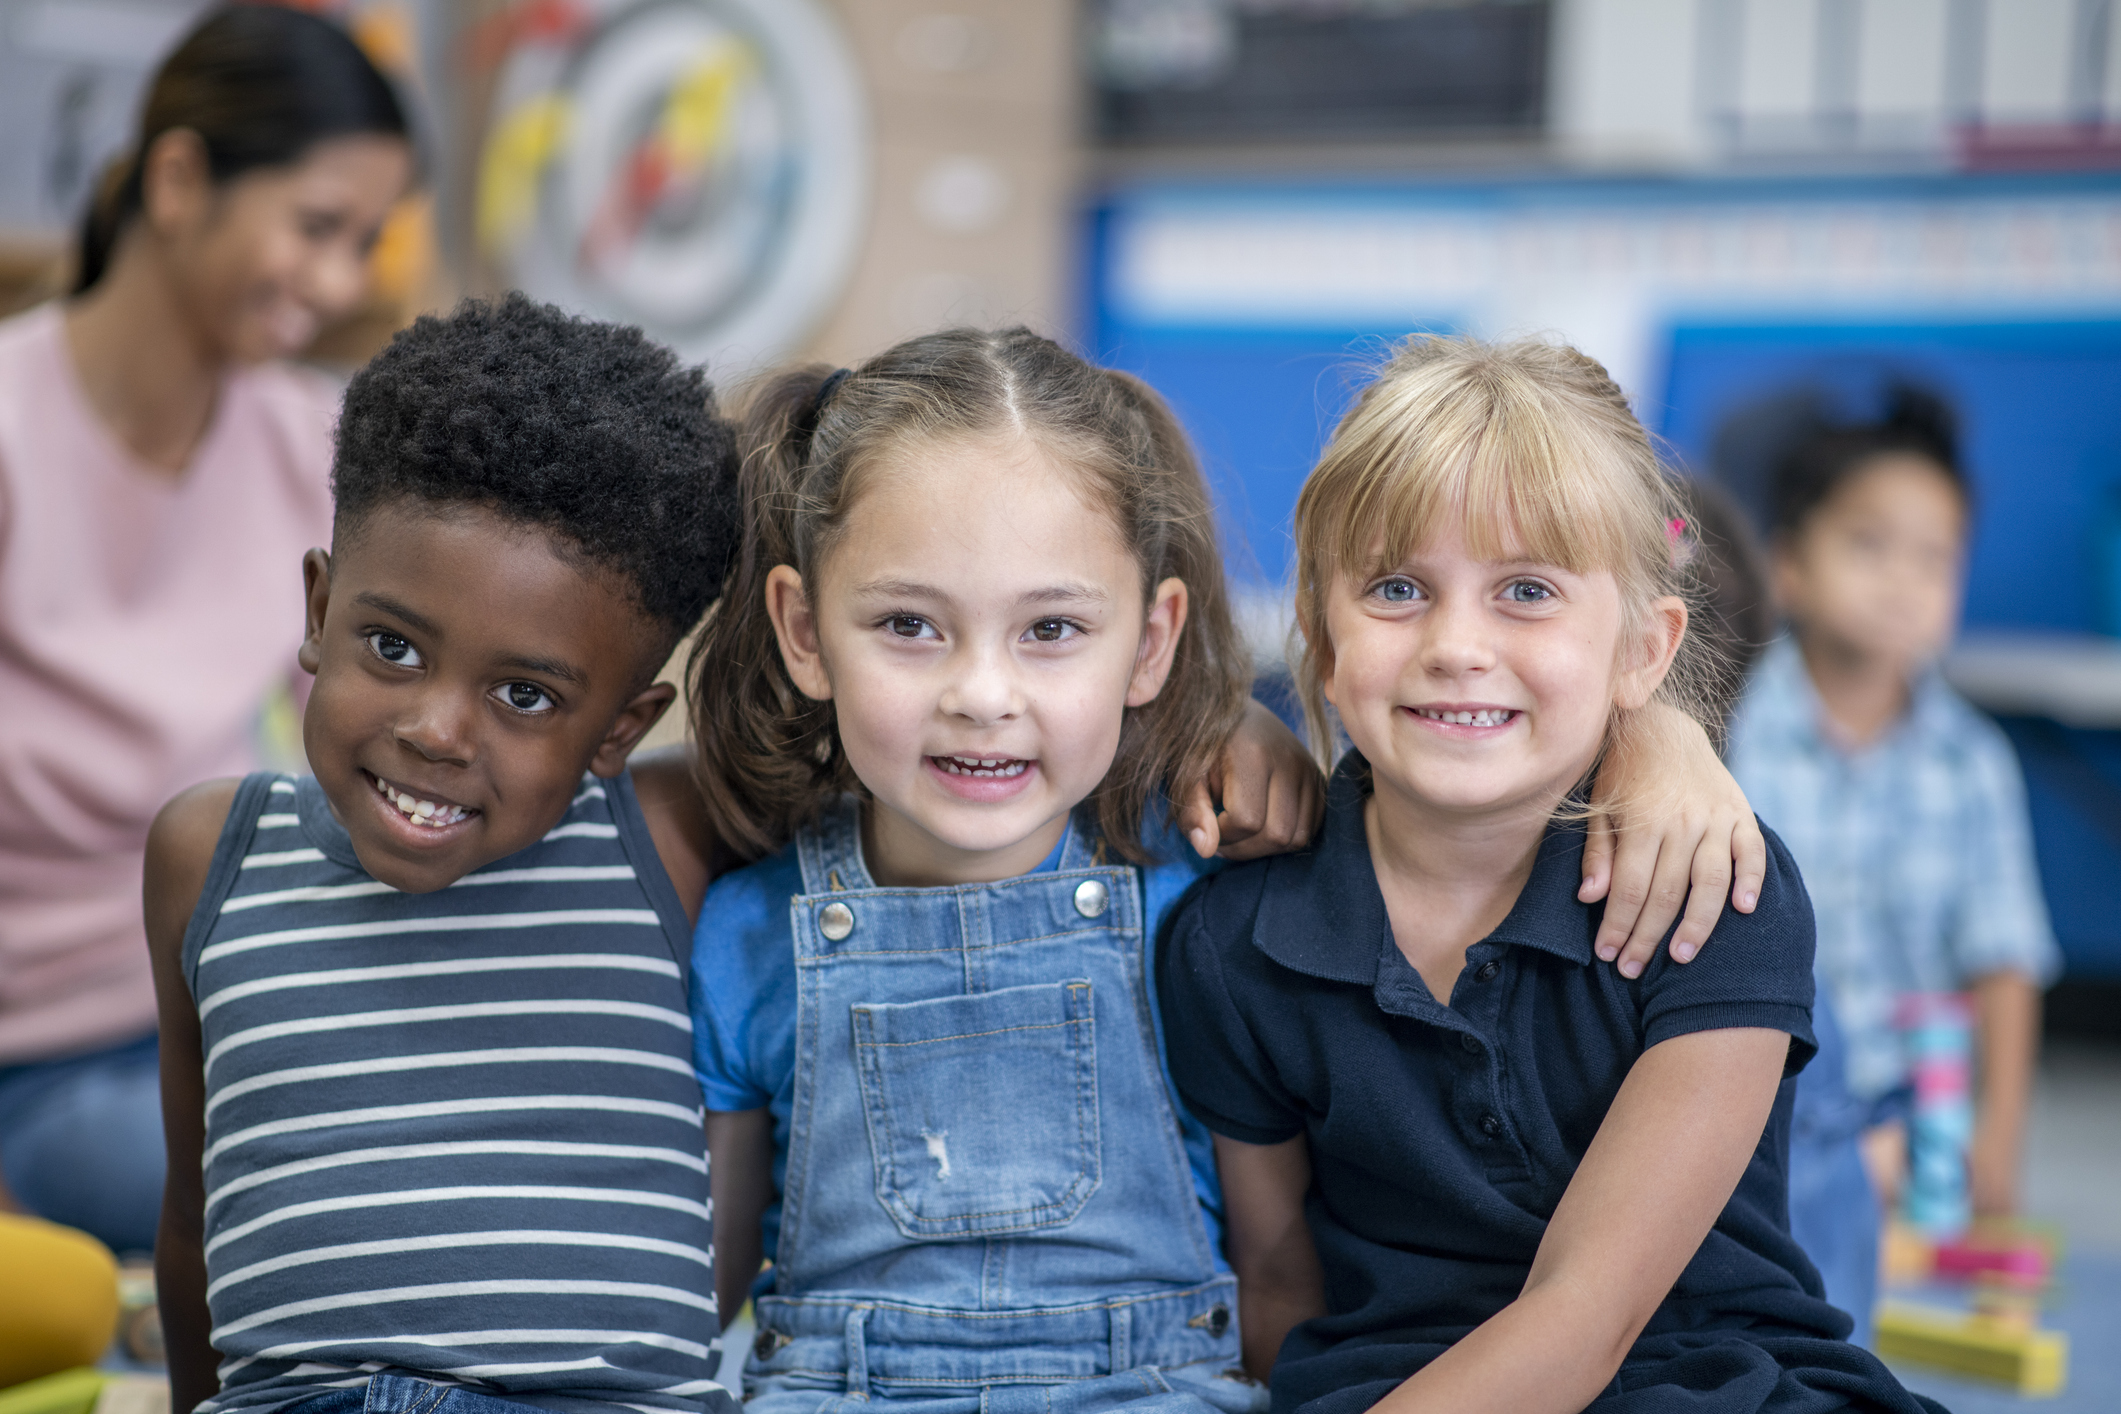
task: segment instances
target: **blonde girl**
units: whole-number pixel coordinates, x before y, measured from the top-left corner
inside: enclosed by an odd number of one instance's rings
[[[1234,1263],[1243,1287],[1246,1366],[1271,1378],[1275,1410],[1360,1411],[1914,1410],[1925,1407],[1858,1347],[1786,1228],[1788,1080],[1810,1057],[1812,918],[1796,871],[1775,839],[1757,911],[1724,916],[1703,959],[1683,969],[1661,955],[1636,979],[1596,964],[1599,909],[1575,896],[1584,837],[1578,791],[1603,751],[1663,731],[1654,704],[1690,703],[1682,521],[1647,437],[1601,366],[1566,347],[1417,338],[1403,346],[1342,422],[1298,501],[1300,680],[1318,741],[1347,736],[1315,849],[1222,872],[1181,907],[1161,959],[1160,983],[1178,1091],[1215,1135]]]
[[[1208,493],[1178,426],[1151,390],[1025,331],[958,331],[911,340],[848,372],[799,370],[766,383],[748,414],[745,494],[752,513],[740,564],[695,656],[695,733],[713,830],[758,861],[713,885],[698,924],[693,981],[697,1065],[708,1107],[721,1301],[731,1311],[771,1255],[746,1381],[758,1414],[805,1414],[842,1399],[886,1399],[924,1414],[970,1414],[988,1405],[1087,1409],[1137,1401],[1244,1411],[1264,1397],[1238,1370],[1235,1283],[1221,1254],[1219,1204],[1207,1135],[1171,1097],[1149,980],[1157,924],[1249,812],[1254,852],[1300,844],[1314,819],[1319,779],[1292,739],[1248,703],[1249,666],[1231,622]],[[1209,794],[1256,802],[1217,818]]]

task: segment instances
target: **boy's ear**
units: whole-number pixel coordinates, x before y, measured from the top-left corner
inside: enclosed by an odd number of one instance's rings
[[[1662,596],[1649,606],[1635,656],[1620,675],[1615,694],[1616,705],[1624,709],[1640,708],[1649,702],[1672,668],[1684,639],[1688,620],[1688,613],[1684,600],[1677,596]]]
[[[765,608],[775,632],[784,665],[797,689],[813,700],[828,700],[833,696],[830,679],[823,664],[815,614],[800,574],[790,565],[777,565],[769,572],[764,589]]]
[[[298,662],[302,669],[314,676],[320,668],[322,640],[331,587],[331,556],[324,548],[313,548],[305,553],[302,564],[305,598],[305,635],[298,652]]]
[[[600,778],[615,778],[624,770],[630,753],[667,710],[675,699],[678,689],[672,684],[660,681],[651,684],[627,702],[620,710],[591,759],[589,770]]]
[[[1136,662],[1124,701],[1127,707],[1139,707],[1155,699],[1167,681],[1186,622],[1189,606],[1189,590],[1183,579],[1172,577],[1164,580],[1156,586],[1145,622]]]

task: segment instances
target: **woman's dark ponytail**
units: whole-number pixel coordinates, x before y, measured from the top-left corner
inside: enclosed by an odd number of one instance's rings
[[[249,170],[293,164],[321,140],[363,134],[408,137],[408,122],[390,83],[342,28],[316,16],[275,4],[231,4],[213,11],[189,33],[157,72],[146,97],[136,141],[100,177],[80,227],[74,294],[89,290],[101,279],[127,223],[142,209],[142,168],[146,153],[161,135],[180,128],[196,133],[203,144],[212,181],[221,184]]]

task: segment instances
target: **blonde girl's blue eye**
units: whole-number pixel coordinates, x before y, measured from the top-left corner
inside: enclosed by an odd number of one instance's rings
[[[365,640],[373,653],[380,659],[395,666],[417,668],[424,666],[424,661],[416,649],[404,637],[382,630],[374,630],[365,635]]]
[[[1512,583],[1505,591],[1505,596],[1513,602],[1524,603],[1541,603],[1553,598],[1553,592],[1548,586],[1532,580],[1520,580]]]
[[[540,714],[554,710],[556,705],[547,693],[535,684],[526,682],[510,682],[495,690],[495,695],[514,711],[527,714]]]
[[[1411,580],[1396,576],[1385,579],[1375,586],[1373,593],[1386,603],[1395,604],[1412,603],[1420,597],[1418,588]]]

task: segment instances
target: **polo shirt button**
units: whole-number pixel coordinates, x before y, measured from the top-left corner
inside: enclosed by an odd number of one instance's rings
[[[1485,982],[1494,980],[1501,970],[1499,962],[1491,960],[1485,963],[1478,969],[1477,975],[1478,981]]]
[[[1482,1049],[1482,1044],[1480,1040],[1470,1033],[1460,1033],[1462,1047],[1470,1053],[1479,1053]]]
[[[839,902],[833,902],[824,906],[818,913],[818,929],[827,940],[836,942],[846,939],[853,930],[855,923],[854,915],[848,906]]]
[[[1107,910],[1109,903],[1109,888],[1102,880],[1090,879],[1080,883],[1074,891],[1073,902],[1077,912],[1087,919],[1097,918]]]
[[[1483,1134],[1491,1139],[1500,1137],[1503,1131],[1502,1121],[1495,1115],[1491,1113],[1482,1118],[1480,1125]]]

